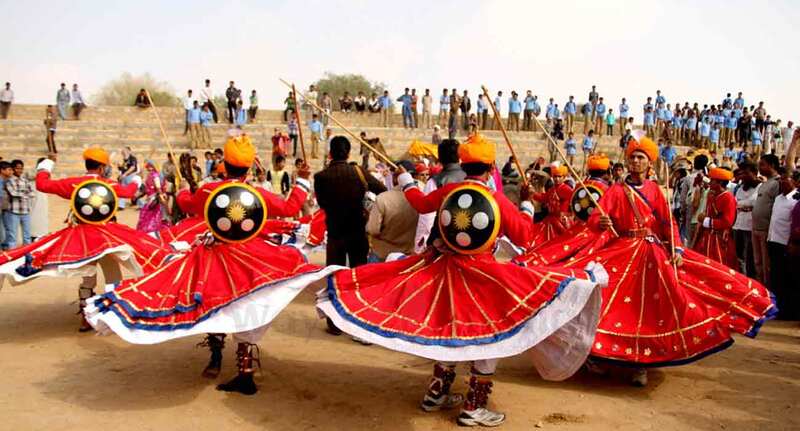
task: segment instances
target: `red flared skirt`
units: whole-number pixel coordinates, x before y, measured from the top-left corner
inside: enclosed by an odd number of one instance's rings
[[[609,287],[603,290],[603,305],[592,355],[607,360],[641,366],[657,366],[676,365],[694,361],[728,346],[733,342],[731,334],[736,332],[754,337],[764,320],[774,317],[776,310],[770,292],[761,284],[709,258],[687,249],[683,256],[683,265],[677,268],[677,275],[669,259],[669,252],[659,243],[649,239],[618,238],[594,254],[570,261],[567,266],[580,267],[593,260],[603,264],[609,275]]]
[[[735,269],[739,268],[735,242],[731,230],[722,231],[705,228],[700,228],[696,242],[693,248],[695,251],[727,266]]]
[[[566,232],[570,226],[564,224],[558,216],[549,214],[539,222],[533,225],[533,230],[534,228],[532,243],[534,247],[538,246],[541,244],[545,244]]]
[[[586,223],[580,222],[575,224],[560,235],[549,241],[538,244],[523,254],[515,258],[515,262],[528,266],[547,265],[557,265],[566,262],[572,258],[594,253],[594,251],[602,248],[613,235],[608,231],[598,235],[592,231]]]

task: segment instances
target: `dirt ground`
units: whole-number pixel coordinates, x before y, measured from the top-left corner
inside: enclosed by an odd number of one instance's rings
[[[213,387],[235,373],[234,343],[226,345],[222,376],[213,382],[199,376],[208,358],[207,350],[194,347],[201,337],[187,338],[152,346],[128,345],[117,337],[77,333],[76,301],[78,280],[43,279],[21,286],[5,286],[0,295],[0,430],[136,429],[141,430],[187,429],[202,430],[236,429],[299,430],[436,430],[455,429],[455,411],[425,414],[418,407],[432,362],[372,346],[358,345],[345,336],[327,336],[313,306],[314,286],[310,287],[280,315],[261,342],[262,370],[257,379],[261,392],[251,397],[218,392]],[[503,360],[498,370],[492,403],[508,415],[505,430],[800,430],[800,326],[795,322],[770,322],[755,341],[740,336],[730,349],[690,365],[652,371],[648,388],[629,387],[621,371],[607,378],[580,373],[566,382],[554,383],[540,380],[524,355]],[[51,228],[58,228],[66,212],[66,206],[51,196]],[[134,225],[136,211],[125,210],[120,219]],[[464,378],[458,378],[455,390],[465,391]],[[463,366],[458,368],[461,377],[468,370]]]

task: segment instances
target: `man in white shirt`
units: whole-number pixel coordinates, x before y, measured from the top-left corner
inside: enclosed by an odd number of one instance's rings
[[[206,78],[205,82],[205,86],[201,89],[200,96],[200,103],[201,107],[204,105],[208,105],[213,117],[214,123],[218,123],[218,116],[217,112],[216,107],[213,101],[213,91],[210,86],[210,80]]]
[[[787,257],[787,246],[791,231],[791,213],[800,200],[800,193],[798,193],[793,180],[784,168],[779,168],[780,177],[779,181],[780,193],[776,196],[773,206],[767,239],[767,249],[770,261],[769,281],[768,286],[771,292],[775,294],[779,310],[778,318],[786,318],[791,307],[781,307],[783,303],[787,303],[795,294],[792,290],[798,287],[789,284],[790,261]]]
[[[733,233],[735,241],[737,257],[740,264],[740,272],[754,278],[756,274],[753,258],[752,237],[752,212],[755,202],[760,184],[757,177],[757,166],[751,162],[745,162],[740,164],[737,170],[738,183],[732,191],[737,203],[737,215],[736,220],[733,226]]]
[[[73,84],[73,86],[70,95],[71,101],[71,105],[75,119],[75,120],[79,120],[80,113],[84,109],[86,105],[81,93],[79,89],[77,84]]]
[[[780,155],[788,155],[789,146],[790,146],[793,136],[795,130],[793,121],[788,121],[787,126],[781,129],[782,143],[782,147],[783,147],[781,152],[786,152],[783,154],[777,154]]]
[[[304,95],[304,100],[309,101],[316,103],[318,102],[318,92],[314,85],[310,85],[308,91]],[[311,118],[314,113],[316,113],[315,109],[312,105],[308,103],[304,103],[303,105],[306,112],[307,117]]]
[[[185,111],[185,129],[183,134],[184,136],[188,133],[189,129],[189,113],[194,107],[194,100],[192,96],[192,89],[187,90],[187,95],[181,98],[181,102],[184,107]]]
[[[6,119],[12,103],[14,99],[14,93],[10,86],[10,82],[6,82],[4,90],[0,90],[0,119]]]
[[[426,89],[424,94],[422,98],[422,123],[426,125],[427,128],[431,128],[432,122],[431,116],[432,98],[430,94],[430,90]]]

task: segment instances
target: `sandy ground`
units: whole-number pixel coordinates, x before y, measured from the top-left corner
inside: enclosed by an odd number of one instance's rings
[[[235,373],[233,342],[226,345],[223,373],[216,382],[199,377],[208,358],[206,349],[195,348],[200,336],[152,346],[128,345],[115,336],[103,337],[77,333],[76,301],[78,280],[45,279],[22,286],[4,286],[0,298],[0,429],[16,430],[171,429],[215,430],[220,429],[442,430],[453,429],[456,412],[424,413],[417,407],[431,368],[430,361],[352,342],[349,338],[328,336],[313,307],[313,287],[308,289],[280,315],[261,342],[263,369],[257,378],[261,391],[252,398],[215,391],[214,386]],[[491,402],[509,415],[504,430],[800,430],[800,329],[796,322],[768,323],[756,341],[739,337],[734,347],[694,364],[650,372],[651,385],[643,389],[628,386],[621,371],[607,378],[580,373],[563,383],[541,381],[524,356],[506,359],[500,365]],[[51,226],[59,227],[67,206],[51,197]],[[137,213],[127,210],[121,214],[121,220],[133,225]],[[465,391],[464,378],[458,378],[455,390]],[[468,371],[464,365],[458,369],[461,377]]]

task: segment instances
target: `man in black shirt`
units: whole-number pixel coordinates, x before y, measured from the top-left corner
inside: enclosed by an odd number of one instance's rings
[[[233,124],[236,116],[237,108],[237,103],[241,98],[241,90],[237,89],[234,85],[234,81],[230,81],[229,86],[226,91],[228,114],[229,123]]]
[[[366,192],[370,191],[377,195],[386,191],[386,187],[371,175],[356,165],[348,163],[351,146],[349,140],[343,136],[335,136],[330,142],[330,153],[332,160],[326,168],[314,176],[314,187],[317,201],[321,209],[325,211],[327,232],[326,265],[338,265],[354,267],[366,264],[369,246],[365,228],[367,219],[363,202]],[[341,331],[328,319],[328,332],[338,336]]]

